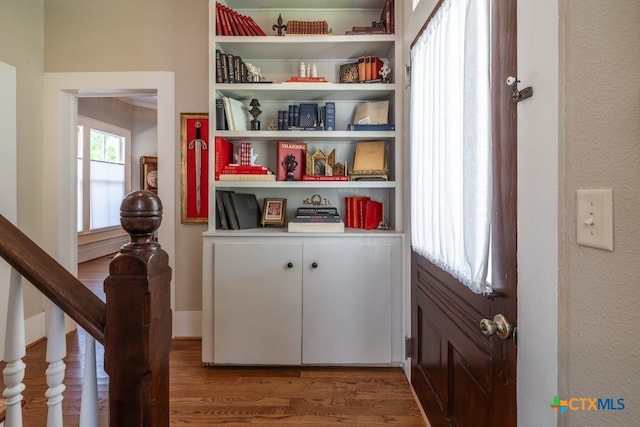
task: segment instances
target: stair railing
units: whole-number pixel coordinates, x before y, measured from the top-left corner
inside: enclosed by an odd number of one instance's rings
[[[171,341],[170,281],[172,275],[167,255],[153,237],[162,220],[162,204],[156,195],[147,191],[137,191],[126,196],[121,205],[121,225],[132,237],[110,263],[109,274],[104,285],[106,300],[105,304],[83,284],[4,217],[0,214],[0,255],[11,267],[4,360],[6,365],[3,371],[5,388],[2,394],[5,399],[6,411],[5,427],[21,427],[25,368],[25,340],[21,277],[25,278],[53,303],[46,358],[49,365],[46,372],[48,388],[46,392],[48,410],[47,427],[63,427],[63,401],[66,349],[64,331],[64,317],[65,313],[105,348],[105,370],[109,376],[109,426],[145,426],[164,427],[169,425],[169,356]],[[98,423],[95,414],[81,414],[82,427]]]

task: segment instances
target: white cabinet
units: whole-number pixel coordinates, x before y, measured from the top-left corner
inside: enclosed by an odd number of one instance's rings
[[[214,344],[214,362],[222,364],[299,364],[301,360],[300,353],[302,329],[301,307],[302,289],[300,281],[302,266],[302,245],[284,242],[271,244],[249,243],[222,243],[214,245],[214,261],[216,266],[213,278]]]
[[[303,328],[302,359],[303,364],[387,364],[391,362],[391,329],[392,247],[386,243],[368,244],[348,241],[337,244],[309,244],[304,247],[303,306],[302,320]]]
[[[393,305],[400,300],[401,273],[395,266],[400,257],[401,238],[365,239],[359,242],[341,238],[253,239],[213,239],[207,241],[206,252],[212,256],[206,269],[211,276],[204,293],[203,310],[206,320],[203,325],[203,359],[204,363],[249,365],[350,364],[387,365],[399,362],[401,340],[397,334],[400,323],[400,310]]]

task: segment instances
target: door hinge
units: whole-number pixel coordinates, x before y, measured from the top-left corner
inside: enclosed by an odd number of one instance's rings
[[[410,337],[405,337],[405,360],[411,357],[413,357],[414,347],[414,339]]]
[[[404,82],[404,86],[405,88],[409,88],[411,85],[411,64],[407,64],[409,65],[405,65]]]

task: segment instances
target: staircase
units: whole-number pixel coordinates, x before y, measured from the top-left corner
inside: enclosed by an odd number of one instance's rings
[[[0,255],[10,266],[7,325],[3,356],[7,363],[2,373],[5,387],[0,400],[0,427],[22,426],[22,414],[25,367],[23,360],[25,353],[22,278],[26,279],[55,305],[51,307],[47,339],[46,360],[48,367],[45,372],[48,388],[45,394],[48,400],[41,410],[47,412],[47,427],[63,427],[62,401],[64,389],[66,346],[64,328],[64,313],[70,317],[90,335],[94,353],[93,364],[95,368],[95,345],[93,339],[105,346],[105,371],[109,376],[109,426],[140,426],[169,427],[169,353],[171,345],[171,330],[170,289],[171,273],[167,255],[152,238],[161,223],[162,205],[157,195],[145,190],[127,194],[121,205],[121,222],[123,229],[130,234],[131,240],[110,263],[110,273],[104,284],[106,303],[102,301],[83,284],[3,216],[0,214]],[[80,426],[97,426],[97,391],[95,374],[86,369],[90,365],[86,359],[80,416]]]

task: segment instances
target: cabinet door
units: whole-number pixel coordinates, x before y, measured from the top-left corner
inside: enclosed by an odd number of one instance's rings
[[[302,295],[301,276],[302,245],[298,244],[216,243],[214,250],[214,363],[227,364],[301,364],[301,299]]]
[[[386,244],[366,244],[341,241],[334,244],[313,244],[304,246],[303,277],[303,334],[302,363],[307,364],[389,364],[391,359],[391,247]]]

